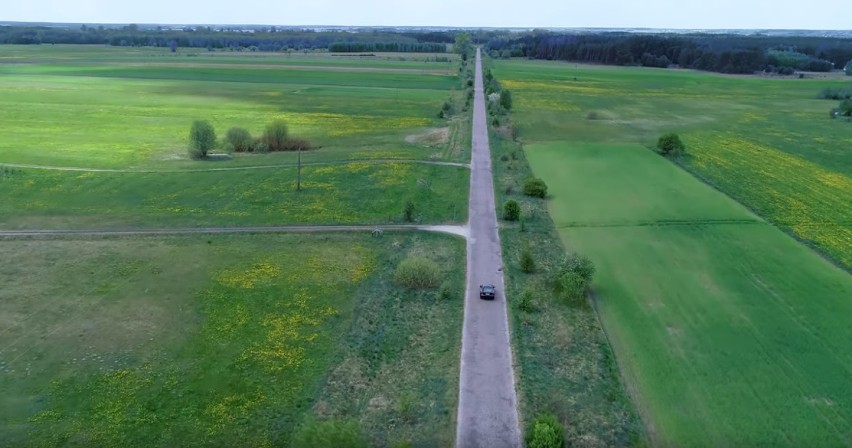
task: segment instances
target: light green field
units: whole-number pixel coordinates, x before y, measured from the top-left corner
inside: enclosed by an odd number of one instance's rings
[[[852,437],[852,403],[848,392],[852,385],[852,349],[842,342],[850,337],[847,317],[852,310],[852,278],[769,224],[763,222],[733,201],[694,179],[663,158],[636,145],[553,143],[530,145],[525,149],[534,173],[547,181],[553,196],[550,205],[552,216],[566,245],[592,258],[599,270],[594,286],[596,303],[626,383],[642,415],[653,443],[665,446],[834,446],[848,444]]]
[[[852,161],[846,148],[852,146],[852,126],[842,120],[830,120],[828,112],[839,102],[816,99],[821,90],[828,87],[850,87],[849,77],[837,76],[809,79],[771,78],[723,75],[682,70],[591,66],[543,61],[495,61],[493,72],[502,84],[513,91],[517,103],[512,117],[525,143],[558,141],[612,143],[633,143],[651,148],[662,133],[678,132],[687,146],[687,156],[680,161],[683,166],[772,223],[819,250],[847,270],[852,269],[852,201]]]
[[[448,446],[454,438],[462,296],[438,301],[435,292],[413,293],[395,287],[391,279],[396,263],[411,253],[436,260],[452,290],[462,291],[464,242],[444,236],[388,233],[378,239],[365,234],[262,235],[76,240],[0,241],[0,282],[0,446],[289,446],[290,438],[307,417],[355,419],[374,446],[387,446],[405,439],[422,446]]]
[[[203,162],[185,163],[188,131],[193,120],[208,119],[221,137],[233,126],[245,127],[257,136],[273,119],[285,119],[293,136],[310,140],[319,150],[306,154],[306,160],[369,158],[440,158],[441,152],[407,139],[431,129],[450,125],[436,116],[443,102],[452,96],[452,90],[460,84],[453,64],[415,60],[356,59],[327,56],[288,57],[283,54],[250,55],[218,53],[203,57],[175,57],[165,49],[144,49],[136,51],[78,46],[36,46],[18,47],[0,47],[0,60],[12,62],[0,65],[0,131],[6,136],[0,144],[0,162],[59,166],[161,168],[172,166],[204,166]],[[220,165],[281,163],[282,159],[293,161],[293,154],[224,161]]]

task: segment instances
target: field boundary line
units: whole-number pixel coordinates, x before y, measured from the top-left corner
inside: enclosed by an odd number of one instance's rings
[[[0,167],[61,171],[82,172],[127,173],[140,173],[144,174],[167,173],[173,174],[182,173],[231,171],[288,168],[297,167],[298,163],[277,164],[269,165],[260,165],[198,169],[170,170],[155,170],[108,168],[67,167],[31,164],[21,164],[0,162]],[[306,162],[300,165],[305,166],[345,165],[355,163],[374,163],[378,164],[401,163],[406,163],[458,167],[470,169],[470,164],[466,163],[408,159],[368,159],[353,159],[323,162]]]
[[[82,236],[92,237],[125,236],[192,235],[282,233],[350,232],[357,231],[374,232],[378,230],[380,235],[382,231],[428,231],[456,235],[466,239],[469,235],[467,226],[447,225],[392,224],[386,225],[305,225],[283,226],[228,227],[168,228],[134,229],[44,229],[14,230],[0,230],[0,239],[18,239],[44,237]]]
[[[666,227],[679,226],[702,225],[772,225],[769,223],[759,219],[698,219],[696,220],[670,220],[648,221],[624,222],[598,223],[570,223],[557,225],[556,229],[579,228],[601,228],[624,227]]]

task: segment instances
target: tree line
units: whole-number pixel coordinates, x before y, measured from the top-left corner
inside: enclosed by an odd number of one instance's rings
[[[446,52],[446,43],[452,43],[455,38],[455,32],[411,32],[388,30],[365,29],[352,31],[334,30],[320,31],[309,29],[265,27],[252,27],[244,29],[225,28],[219,29],[203,26],[174,29],[131,24],[123,26],[87,26],[73,27],[28,25],[0,26],[0,44],[93,44],[117,46],[141,46],[171,48],[194,48],[275,51],[327,49],[333,45],[354,47],[361,44],[365,48],[350,51],[391,51],[398,52],[413,51]]]
[[[667,67],[671,65],[714,72],[747,74],[762,71],[789,74],[796,70],[825,71],[843,68],[852,58],[852,39],[808,36],[713,35],[705,34],[636,34],[619,32],[580,34],[559,33],[539,30],[519,35],[502,36],[489,40],[485,47],[494,57],[524,57],[537,59],[560,60],[611,65],[628,65],[658,67]]]

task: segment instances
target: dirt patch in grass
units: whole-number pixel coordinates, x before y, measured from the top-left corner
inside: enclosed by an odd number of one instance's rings
[[[442,128],[432,128],[420,133],[407,135],[404,140],[409,143],[433,147],[446,144],[449,142],[450,132],[450,127],[444,127]]]

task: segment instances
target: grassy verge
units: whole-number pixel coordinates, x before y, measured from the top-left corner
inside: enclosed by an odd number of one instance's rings
[[[498,209],[510,198],[522,203],[523,224],[503,223],[500,231],[503,248],[507,295],[511,298],[510,313],[513,330],[513,342],[518,363],[520,413],[524,427],[541,412],[552,412],[566,426],[566,437],[572,446],[628,446],[645,444],[643,427],[620,381],[617,368],[607,341],[593,309],[586,304],[571,304],[556,299],[549,285],[549,279],[553,270],[564,257],[566,252],[543,200],[527,198],[520,193],[523,182],[531,173],[524,152],[516,142],[492,132],[491,143]],[[522,273],[519,263],[520,252],[527,247],[535,258],[536,267],[533,273]],[[519,300],[524,289],[533,290],[533,312],[519,310]]]
[[[307,224],[369,224],[402,222],[405,201],[414,201],[416,221],[430,223],[463,222],[466,215],[468,172],[466,168],[405,163],[375,163],[358,162],[349,164],[304,167],[302,173],[302,191],[295,190],[296,168],[180,173],[132,173],[76,172],[24,169],[4,169],[0,174],[0,186],[9,200],[0,203],[0,226],[7,228],[71,228],[266,225]]]
[[[464,244],[456,239],[437,235],[390,233],[379,239],[363,235],[285,235],[30,241],[4,241],[0,272],[4,287],[0,294],[0,373],[3,393],[0,402],[0,442],[3,446],[285,446],[308,414],[354,418],[376,446],[411,438],[414,442],[451,440],[457,385]],[[452,290],[458,292],[453,300],[438,300],[435,293],[408,293],[390,282],[396,263],[409,253],[420,253],[437,261]],[[396,425],[386,425],[396,415]]]

